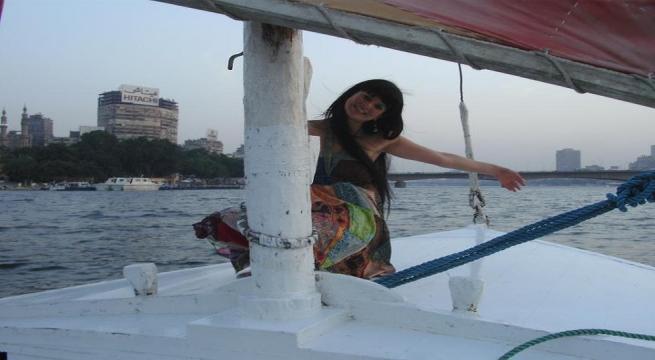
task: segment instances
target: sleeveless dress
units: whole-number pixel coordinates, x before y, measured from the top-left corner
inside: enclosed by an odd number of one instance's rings
[[[311,186],[312,216],[312,224],[318,235],[318,240],[314,245],[315,269],[350,275],[368,279],[393,273],[396,269],[390,264],[391,249],[388,229],[383,218],[383,210],[380,205],[380,197],[373,185],[372,178],[363,164],[350,156],[338,147],[330,134],[323,136],[314,180]],[[248,242],[238,229],[237,222],[245,217],[245,210],[243,206],[223,210],[212,214],[194,225],[196,236],[210,241],[216,248],[219,254],[228,258],[238,273],[249,265]]]

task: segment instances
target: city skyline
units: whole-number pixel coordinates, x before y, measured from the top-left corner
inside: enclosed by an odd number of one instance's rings
[[[555,151],[556,164],[555,171],[601,170],[631,169],[633,164],[645,159],[648,163],[655,162],[655,145],[650,145],[650,154],[640,154],[633,160],[628,161],[629,166],[623,168],[618,165],[614,165],[604,166],[592,163],[585,163],[582,159],[582,151],[568,147],[563,149],[559,149]],[[214,129],[207,129],[207,136],[194,139],[185,139],[183,143],[178,142],[177,145],[186,148],[205,148],[210,152],[216,152],[220,154],[227,154],[223,150],[223,141],[217,136],[218,132]],[[229,154],[236,154],[240,151],[243,151],[243,142],[233,152],[229,152]],[[45,118],[41,111],[35,114],[29,115],[31,119],[34,116]],[[560,159],[560,155],[564,155],[567,152],[569,159]],[[87,128],[93,128],[93,126],[80,125],[78,129]],[[16,132],[9,127],[6,128],[7,132]],[[79,131],[71,130],[70,135],[77,132],[79,137]],[[540,169],[538,170],[548,171],[552,169]],[[65,138],[66,136],[59,137],[55,136],[55,138]],[[570,159],[571,154],[576,159]],[[53,123],[52,119],[46,118]],[[3,108],[3,119],[5,111]],[[561,166],[559,161],[563,161]],[[24,106],[23,111],[27,110]],[[104,129],[101,127],[95,129]],[[525,169],[516,169],[520,171]],[[208,141],[213,143],[207,144]],[[7,125],[3,120],[3,124]]]
[[[243,142],[242,59],[237,59],[233,72],[226,69],[228,57],[242,50],[242,24],[224,16],[144,0],[82,1],[6,0],[0,27],[0,41],[4,49],[0,64],[0,106],[7,109],[10,129],[14,129],[23,104],[33,113],[40,112],[54,120],[55,136],[66,135],[80,125],[97,125],[97,94],[125,83],[158,88],[180,106],[178,141],[202,138],[207,128],[216,128],[227,152],[232,152]],[[583,163],[625,168],[640,155],[646,154],[655,140],[655,110],[593,95],[578,95],[572,90],[487,71],[476,71],[464,66],[464,95],[469,110],[475,158],[522,170],[555,169],[555,150],[572,147],[583,151]],[[463,140],[458,111],[459,87],[456,64],[372,46],[362,46],[346,40],[304,32],[305,54],[313,61],[314,75],[307,105],[309,118],[317,118],[340,93],[354,83],[369,78],[385,78],[396,82],[405,94],[406,136],[422,145],[463,155]],[[394,159],[391,170],[439,171],[435,167]]]

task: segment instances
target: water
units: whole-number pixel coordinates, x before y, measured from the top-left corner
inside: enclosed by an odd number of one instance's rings
[[[200,190],[196,191],[114,192],[88,192],[4,191],[0,193],[0,297],[20,294],[122,277],[122,267],[135,262],[153,262],[163,271],[218,263],[221,259],[206,242],[195,238],[191,225],[213,211],[241,203],[244,190]],[[623,213],[614,211],[546,238],[551,241],[627,259],[655,266],[655,231],[653,227],[654,204],[647,204]],[[395,189],[396,196],[388,223],[392,237],[405,236],[452,229],[466,226],[471,222],[472,214],[468,204],[468,188],[461,186],[438,186],[429,181],[411,183],[407,188]],[[549,216],[602,200],[607,192],[614,192],[614,187],[598,186],[531,186],[518,193],[512,193],[496,187],[483,187],[493,228],[502,231],[509,231]]]

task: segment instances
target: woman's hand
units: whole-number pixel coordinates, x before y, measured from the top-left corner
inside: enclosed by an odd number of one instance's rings
[[[496,167],[498,168],[494,171],[494,175],[500,183],[502,187],[506,189],[514,192],[521,189],[520,187],[525,185],[525,181],[522,176],[518,173],[514,171],[507,168],[501,167]]]
[[[379,151],[383,151],[402,158],[418,161],[438,166],[489,175],[496,177],[500,183],[502,187],[514,192],[518,190],[525,185],[525,180],[516,172],[500,166],[489,163],[472,160],[458,155],[432,150],[417,144],[406,138],[401,136],[391,141],[388,141]]]

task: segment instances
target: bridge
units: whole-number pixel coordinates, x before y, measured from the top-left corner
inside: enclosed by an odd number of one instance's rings
[[[559,179],[563,178],[574,179],[587,179],[606,180],[623,181],[628,179],[633,176],[643,173],[645,171],[625,170],[605,170],[601,171],[534,171],[536,172],[523,171],[519,172],[526,180],[537,179]],[[389,181],[404,181],[430,179],[463,179],[468,178],[468,173],[462,172],[443,172],[439,173],[392,173],[388,174]],[[480,174],[480,179],[495,180],[490,176]]]

